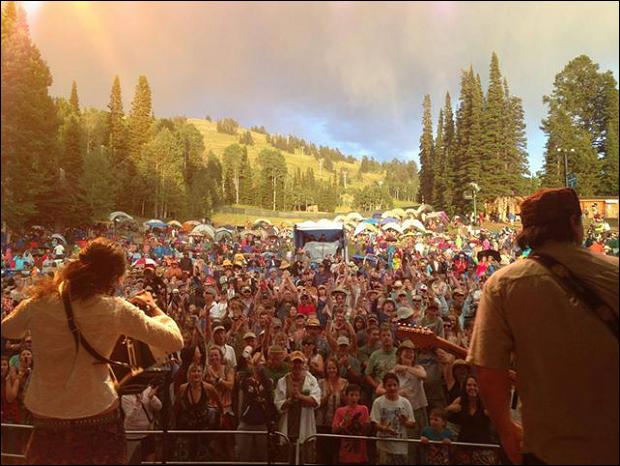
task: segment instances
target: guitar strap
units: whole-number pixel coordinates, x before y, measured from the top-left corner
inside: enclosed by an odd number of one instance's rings
[[[76,352],[78,351],[80,344],[97,362],[94,364],[107,364],[125,367],[131,370],[132,368],[129,364],[117,361],[113,361],[103,356],[94,349],[88,342],[76,326],[74,313],[71,305],[70,292],[64,281],[60,286],[60,291],[63,299],[65,311],[66,312],[68,324],[74,338],[76,346]]]
[[[77,327],[75,321],[75,316],[72,307],[69,287],[66,282],[62,282],[59,287],[59,291],[63,300],[65,312],[66,312],[68,325],[74,339],[76,347],[76,356],[80,345],[97,361],[92,364],[105,364],[125,367],[131,371],[135,370],[130,365],[122,362],[114,361],[104,357],[93,348],[84,337]],[[109,371],[116,387],[118,391],[118,381],[113,370],[109,366]]]
[[[619,339],[619,316],[586,284],[582,281],[578,279],[572,271],[562,263],[549,255],[538,252],[532,252],[528,258],[534,260],[549,270],[561,287],[580,301],[602,322],[615,337],[618,342]]]

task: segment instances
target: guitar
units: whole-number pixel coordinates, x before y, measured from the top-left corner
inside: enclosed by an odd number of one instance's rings
[[[439,348],[452,354],[462,359],[466,359],[468,353],[467,349],[459,346],[449,341],[435,335],[429,328],[417,326],[406,326],[402,325],[398,327],[397,334],[399,338],[407,339],[413,342],[414,344],[422,349],[426,349]],[[509,378],[513,386],[516,382],[516,372],[509,369]]]

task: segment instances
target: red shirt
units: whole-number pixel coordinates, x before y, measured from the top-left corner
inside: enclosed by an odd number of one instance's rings
[[[298,303],[297,309],[298,313],[303,315],[308,316],[312,314],[316,314],[316,311],[314,305],[312,304],[303,305],[302,303]]]
[[[364,426],[361,424],[369,418],[368,407],[364,405],[359,405],[353,408],[349,406],[342,407],[337,409],[333,419],[332,427],[332,431],[339,426],[344,419],[348,417],[349,421],[345,423],[344,430],[339,433],[347,435],[364,435]],[[356,464],[367,463],[368,460],[365,440],[341,439],[340,457],[340,463],[347,464]]]

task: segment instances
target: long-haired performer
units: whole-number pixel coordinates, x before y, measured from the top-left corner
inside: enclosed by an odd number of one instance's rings
[[[136,296],[133,302],[147,307],[147,313],[123,299],[111,296],[115,288],[121,285],[126,269],[126,256],[122,248],[102,237],[92,241],[80,252],[79,256],[59,271],[53,279],[45,280],[36,285],[30,298],[22,302],[2,323],[2,337],[18,339],[31,332],[33,344],[34,369],[25,399],[25,406],[33,415],[34,430],[29,443],[26,455],[28,464],[117,464],[126,462],[126,446],[123,422],[120,415],[119,400],[107,364],[97,364],[94,357],[74,338],[61,293],[69,293],[75,326],[85,341],[101,356],[109,358],[119,337],[125,335],[147,343],[155,353],[179,351],[183,346],[183,338],[175,322],[160,310],[148,291]]]

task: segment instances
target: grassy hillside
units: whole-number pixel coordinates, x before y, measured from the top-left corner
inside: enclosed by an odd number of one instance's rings
[[[238,142],[238,135],[230,135],[218,132],[216,128],[216,122],[198,119],[188,119],[189,123],[193,124],[203,135],[206,151],[213,151],[221,160],[225,147]],[[333,173],[320,168],[319,162],[312,156],[302,154],[300,149],[297,149],[294,154],[282,151],[286,159],[289,176],[293,174],[300,168],[304,172],[309,168],[313,168],[316,179],[327,181],[333,179]],[[349,173],[350,181],[348,185],[354,188],[359,188],[383,178],[383,174],[375,173],[365,173],[361,182],[354,179],[360,167],[360,160],[354,163],[340,162],[333,164],[338,174],[341,168],[347,168]],[[266,136],[252,131],[252,137],[255,145],[247,145],[250,162],[254,164],[261,150],[275,148],[266,142]],[[248,130],[244,128],[238,128],[238,134]]]

